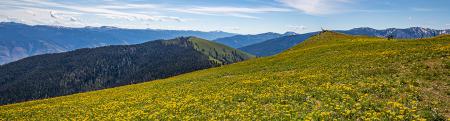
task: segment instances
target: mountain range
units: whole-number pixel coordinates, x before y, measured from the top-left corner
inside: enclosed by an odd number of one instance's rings
[[[166,30],[144,29],[126,29],[106,26],[100,27],[68,28],[70,27],[38,25],[33,26],[19,23],[9,22],[2,22],[0,25],[0,64],[4,64],[10,62],[15,61],[28,56],[50,53],[66,52],[67,51],[83,48],[90,48],[111,45],[125,45],[142,43],[153,40],[162,39],[169,39],[184,36],[194,36],[211,40],[236,35],[235,34],[217,31],[213,32],[190,31],[178,30]]]
[[[378,37],[386,37],[391,35],[395,38],[403,39],[422,38],[428,38],[443,34],[450,34],[450,30],[440,30],[430,29],[426,28],[414,27],[403,29],[390,28],[383,30],[378,30],[366,27],[361,28],[357,28],[349,30],[335,30],[338,32],[353,35],[362,35]],[[277,54],[302,42],[311,36],[316,34],[319,32],[313,32],[309,33],[284,36],[277,38],[271,39],[258,43],[251,45],[246,46],[239,48],[239,49],[254,55],[261,56],[269,56]]]
[[[303,41],[316,34],[318,33],[316,32],[310,32],[312,33],[300,34],[284,36],[277,38],[266,40],[266,41],[247,46],[239,48],[239,49],[248,53],[250,53],[257,56],[269,56],[274,55],[280,53],[289,48],[294,46]]]
[[[113,87],[138,83],[146,81],[164,78],[184,73],[233,63],[253,58],[254,56],[227,46],[202,39],[194,37],[181,37],[171,40],[159,40],[133,45],[117,45],[94,48],[79,49],[74,51],[52,54],[46,54],[28,57],[23,59],[0,66],[0,105],[5,104],[30,100],[46,98],[71,94]]]
[[[283,34],[268,32],[269,33],[265,33],[253,35],[235,35],[235,36],[220,38],[213,41],[224,44],[234,48],[238,48],[242,47],[247,46],[258,43],[268,40],[285,36],[294,35],[297,33],[293,32],[287,32]]]
[[[237,48],[251,54],[259,56],[268,56],[277,54],[303,41],[318,32],[299,34],[292,32],[287,32],[283,34],[275,33],[271,32],[253,35],[240,35],[218,31],[214,32],[187,31],[169,30],[139,29],[126,29],[106,26],[100,27],[68,28],[70,27],[50,26],[38,25],[32,26],[18,23],[8,22],[2,22],[0,25],[0,64],[4,64],[10,62],[18,60],[25,57],[42,54],[64,52],[81,48],[90,48],[111,45],[125,45],[142,43],[147,41],[159,39],[168,39],[183,36],[195,36],[217,42],[235,48]],[[380,30],[365,27],[346,30],[335,30],[338,32],[354,35],[363,35],[381,37],[386,37],[390,35],[396,38],[427,38],[442,34],[449,34],[450,30],[439,30],[417,27],[402,29],[391,28]]]
[[[340,32],[353,35],[363,35],[381,37],[386,37],[390,35],[391,35],[395,38],[407,39],[416,38],[428,38],[443,34],[449,34],[450,30],[438,30],[426,28],[417,27],[413,27],[404,29],[390,28],[382,30],[379,30],[371,28],[366,27],[362,27],[360,28],[356,28],[349,30],[336,30],[336,32]]]

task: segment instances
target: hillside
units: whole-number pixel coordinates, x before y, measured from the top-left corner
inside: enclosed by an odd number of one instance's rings
[[[284,33],[286,34],[281,34],[270,32],[266,33],[265,33],[253,35],[237,35],[228,37],[220,38],[214,40],[215,42],[223,44],[234,48],[238,48],[254,44],[262,42],[268,40],[281,37],[283,36],[294,35],[296,34],[291,32]]]
[[[152,40],[163,39],[170,39],[182,36],[194,36],[211,40],[235,35],[235,34],[223,32],[207,32],[195,31],[173,30],[136,29],[128,29],[112,27],[93,27],[75,28],[52,26],[37,25],[33,26],[24,24],[9,22],[0,22],[0,65],[34,55],[63,52],[83,48],[90,48],[111,45],[122,45],[137,44]]]
[[[81,120],[85,119],[98,120],[116,120],[120,119],[133,120],[147,119],[172,120],[219,120],[223,119],[246,120],[328,120],[336,119],[353,120],[411,120],[415,119],[444,120],[450,118],[450,100],[449,96],[450,82],[450,36],[446,35],[428,39],[410,40],[389,40],[382,38],[346,35],[330,32],[326,32],[315,36],[276,56],[254,59],[225,66],[198,71],[169,78],[145,83],[42,100],[2,106],[0,108],[0,120],[51,120],[66,119]]]
[[[142,82],[151,80],[164,78],[192,71],[234,63],[252,58],[253,56],[235,49],[203,39],[192,37],[184,37],[171,40],[159,40],[136,45],[114,46],[109,46],[90,49],[81,49],[69,52],[54,54],[49,54],[34,56],[4,65],[0,66],[0,105],[4,104],[58,96],[107,88]]]
[[[381,30],[370,28],[365,27],[361,28],[356,28],[348,30],[335,30],[338,32],[353,35],[363,35],[377,37],[386,37],[391,35],[395,38],[403,39],[426,38],[428,38],[443,34],[450,34],[450,30],[438,30],[426,28],[414,27],[403,29],[392,28]],[[302,42],[311,36],[318,32],[310,32],[312,33],[299,34],[292,36],[284,36],[265,41],[251,45],[246,46],[239,48],[239,49],[254,55],[261,56],[269,56],[277,54],[294,46],[297,44]]]

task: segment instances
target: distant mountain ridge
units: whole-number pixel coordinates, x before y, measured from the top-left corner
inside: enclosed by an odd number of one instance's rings
[[[113,87],[164,78],[188,72],[229,64],[253,58],[254,56],[227,46],[202,39],[194,37],[181,37],[171,40],[158,40],[135,45],[117,45],[94,48],[80,49],[74,51],[52,54],[48,54],[33,56],[3,65],[0,65],[0,105],[4,104],[58,96]]]
[[[380,37],[386,37],[390,35],[394,36],[394,38],[407,38],[411,39],[416,38],[428,38],[443,34],[450,34],[450,30],[438,30],[426,28],[417,27],[413,27],[404,29],[390,28],[382,30],[379,30],[367,27],[363,27],[359,28],[355,28],[350,30],[335,30],[338,32],[342,32],[347,34],[356,35],[364,35]]]
[[[432,37],[443,34],[450,34],[450,30],[438,30],[426,28],[414,27],[404,29],[388,28],[390,29],[381,30],[365,27],[360,28],[356,28],[349,30],[334,30],[337,32],[343,33],[351,35],[363,35],[381,37],[386,37],[391,35],[395,38],[400,38],[404,39],[409,38],[411,39],[416,38],[427,38]],[[319,32],[309,32],[311,33],[300,34],[289,36],[285,36],[268,40],[255,44],[239,48],[239,49],[254,55],[261,56],[269,56],[274,55],[286,50],[291,47],[305,40],[311,36],[316,34]]]
[[[163,39],[169,39],[184,36],[194,36],[211,40],[235,35],[235,34],[217,31],[211,32],[192,31],[182,30],[165,30],[143,29],[126,29],[106,26],[100,27],[93,27],[75,28],[56,26],[38,25],[32,26],[24,24],[11,22],[0,22],[0,64],[11,62],[29,56],[48,53],[55,53],[68,51],[83,48],[90,48],[109,45],[124,45],[141,43],[152,40]]]
[[[269,33],[265,33],[253,35],[235,35],[235,36],[220,38],[213,41],[224,44],[234,48],[238,48],[254,44],[262,42],[268,40],[281,37],[283,36],[294,35],[297,33],[293,32],[287,32],[283,34],[268,32]]]

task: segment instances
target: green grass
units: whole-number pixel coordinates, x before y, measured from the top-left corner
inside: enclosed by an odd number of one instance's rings
[[[0,120],[50,120],[69,119],[112,120],[116,119],[135,120],[143,119],[196,120],[230,119],[241,120],[326,120],[336,119],[357,120],[365,119],[370,120],[448,120],[450,116],[450,36],[441,36],[429,39],[413,40],[389,40],[382,38],[350,36],[331,32],[325,32],[306,41],[276,56],[254,59],[234,64],[190,73],[166,79],[115,88],[48,99],[8,105],[0,107]]]

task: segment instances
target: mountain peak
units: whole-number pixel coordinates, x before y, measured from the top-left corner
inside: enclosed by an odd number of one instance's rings
[[[295,32],[290,31],[286,32],[282,35],[285,36],[297,35],[297,33]]]
[[[120,29],[118,27],[110,26],[102,26],[99,28],[104,29]]]
[[[278,33],[272,32],[265,32],[267,33],[256,34],[259,35],[280,35]]]

